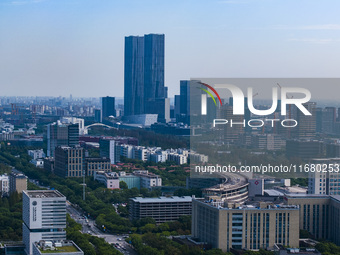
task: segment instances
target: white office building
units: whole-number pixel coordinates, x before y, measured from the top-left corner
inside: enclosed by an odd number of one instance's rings
[[[324,158],[322,159],[314,159],[310,161],[309,167],[310,171],[308,177],[309,177],[308,188],[308,194],[317,194],[336,195],[340,195],[340,171],[336,172],[336,165],[340,166],[340,158]],[[314,170],[311,168],[319,168]]]
[[[0,190],[1,188],[0,192],[3,194],[5,194],[9,192],[9,176],[7,175],[1,175],[0,178]]]
[[[28,190],[23,192],[23,241],[26,247],[25,250],[28,255],[33,254],[33,244],[42,240],[56,242],[61,242],[66,239],[66,197],[56,190]]]

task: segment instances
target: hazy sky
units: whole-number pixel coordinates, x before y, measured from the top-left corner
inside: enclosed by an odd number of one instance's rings
[[[153,0],[0,0],[0,96],[26,95],[49,96],[70,96],[123,96],[124,36],[152,33],[165,33],[165,80],[171,96],[179,93],[179,80],[194,77],[340,77],[340,1],[336,0],[173,0],[166,1]]]

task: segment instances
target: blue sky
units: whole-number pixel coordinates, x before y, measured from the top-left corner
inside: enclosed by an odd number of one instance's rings
[[[179,93],[179,80],[194,77],[339,77],[340,55],[340,1],[334,0],[173,0],[167,1],[147,0],[0,0],[0,96],[36,96],[69,96],[123,96],[124,36],[152,33],[165,33],[165,66],[165,80],[171,96]]]

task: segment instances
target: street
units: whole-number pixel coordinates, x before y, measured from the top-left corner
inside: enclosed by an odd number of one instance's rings
[[[128,237],[127,233],[126,235],[117,235],[105,233],[98,228],[97,227],[94,220],[86,219],[85,218],[80,211],[79,211],[68,201],[67,200],[66,207],[67,211],[72,218],[78,223],[82,225],[82,233],[84,233],[96,236],[100,238],[104,238],[106,242],[113,245],[117,250],[124,254],[128,255],[137,255],[137,252],[125,241],[124,236]]]

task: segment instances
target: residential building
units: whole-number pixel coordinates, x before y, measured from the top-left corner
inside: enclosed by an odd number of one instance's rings
[[[257,250],[261,248],[273,248],[275,244],[280,244],[292,247],[299,247],[299,207],[295,205],[278,205],[263,202],[241,205],[238,203],[230,203],[223,201],[199,199],[193,199],[192,206],[192,237],[196,238],[201,242],[206,242],[212,245],[213,248],[218,248],[225,252],[230,250],[231,248],[236,249]]]
[[[138,197],[134,198],[130,198],[129,209],[129,216],[130,220],[139,219],[150,217],[154,219],[156,223],[160,223],[177,220],[180,216],[185,215],[191,215],[192,211],[192,197],[188,196],[180,197],[174,196],[172,197],[146,198]]]
[[[84,150],[82,147],[78,146],[68,147],[70,146],[60,146],[56,148],[55,153],[55,164],[54,173],[59,176],[62,177],[82,177],[84,173],[85,175],[84,169],[85,171],[84,158]]]
[[[66,239],[66,197],[56,190],[31,190],[27,191],[23,191],[23,241],[26,247],[26,254],[33,254],[33,249],[34,243],[43,240],[47,241],[60,242]]]

